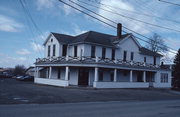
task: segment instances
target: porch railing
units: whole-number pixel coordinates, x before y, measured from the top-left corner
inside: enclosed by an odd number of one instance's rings
[[[105,58],[99,57],[93,58],[89,56],[76,57],[70,56],[62,56],[60,57],[43,58],[40,58],[36,59],[36,64],[49,63],[96,63],[111,64],[118,65],[133,66],[147,67],[150,68],[163,68],[159,65],[155,65],[142,62],[131,61],[125,60],[127,61],[120,59],[116,59],[114,60],[109,58]]]

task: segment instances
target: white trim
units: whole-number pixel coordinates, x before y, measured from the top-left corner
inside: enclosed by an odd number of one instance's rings
[[[34,82],[38,84],[43,84],[57,86],[61,86],[65,87],[69,85],[69,81],[63,80],[61,80],[57,79],[59,80],[54,79],[40,78],[36,78],[35,77]]]
[[[96,88],[148,88],[149,87],[149,83],[139,82],[93,82],[93,87]]]

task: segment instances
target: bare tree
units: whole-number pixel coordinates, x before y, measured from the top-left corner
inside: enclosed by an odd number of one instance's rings
[[[149,41],[149,42],[146,46],[147,48],[154,52],[158,52],[163,53],[168,51],[167,45],[165,43],[161,36],[156,33],[154,33],[150,40]]]
[[[13,71],[14,75],[24,75],[25,73],[26,68],[25,67],[24,65],[16,65],[14,69],[14,73]]]

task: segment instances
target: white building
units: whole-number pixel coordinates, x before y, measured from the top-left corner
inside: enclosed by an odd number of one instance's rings
[[[71,85],[77,85],[88,86],[96,88],[149,88],[147,87],[170,88],[171,86],[171,70],[160,66],[160,61],[161,55],[157,53],[151,51],[141,46],[132,34],[121,35],[121,24],[118,24],[117,36],[110,35],[97,32],[91,31],[75,36],[73,36],[55,33],[50,33],[45,42],[44,41],[45,51],[45,58],[38,58],[36,61],[36,70],[35,83],[67,87]]]

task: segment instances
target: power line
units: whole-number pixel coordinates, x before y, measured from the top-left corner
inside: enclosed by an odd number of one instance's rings
[[[158,18],[159,19],[168,21],[180,24],[180,22],[178,21],[167,18],[160,17],[155,15],[151,15],[143,13],[141,13],[129,10],[117,7],[106,4],[105,4],[101,2],[89,0],[87,1],[94,3],[108,7],[114,9],[122,10],[126,11],[137,14],[137,15],[141,15],[149,17],[153,18],[151,17]],[[79,1],[81,0],[79,0],[77,0]],[[83,1],[81,1],[81,2],[82,2]]]
[[[101,22],[105,23],[106,25],[110,26],[116,29],[116,27],[102,20],[97,18],[97,17],[91,15],[61,0],[58,0],[66,5],[69,6]],[[140,39],[142,41],[146,42],[145,42],[150,44],[151,43],[145,40],[135,36],[137,39]],[[176,54],[175,52],[169,50],[169,52]],[[169,48],[172,50],[174,50],[174,49],[172,49],[170,47],[168,47]],[[127,32],[123,31],[124,32],[127,33]],[[151,39],[147,37],[146,38]],[[161,48],[160,46],[159,48]],[[106,18],[107,19],[107,18]],[[117,24],[117,23],[116,23]],[[128,29],[129,30],[129,29]],[[135,31],[134,31],[135,32]],[[142,35],[141,35],[142,36]],[[145,36],[144,36],[145,37]],[[175,50],[176,51],[176,50]]]
[[[146,24],[160,28],[168,30],[170,30],[173,31],[171,30],[178,32],[180,32],[180,30],[176,30],[171,28],[158,25],[150,23],[137,19],[127,16],[124,15],[119,13],[115,12],[102,8],[98,7],[94,5],[83,2],[84,4],[87,4],[93,7],[98,8],[111,13],[115,14],[124,18],[130,19],[133,20]],[[70,1],[74,3],[73,1],[69,0]],[[82,1],[77,0],[80,2],[82,2]],[[77,4],[76,2],[75,4]],[[79,6],[79,5],[78,4],[78,6]]]
[[[36,29],[36,30],[38,30],[40,34],[41,33],[42,34],[42,32],[40,30],[37,26],[35,22],[33,19],[29,11],[28,11],[28,9],[26,9],[26,7],[24,6],[24,4],[22,0],[19,0],[20,3],[23,9],[24,13],[29,17],[30,20]],[[43,55],[42,52],[39,50],[39,48],[38,48],[38,51],[40,55]],[[31,32],[34,36],[35,37],[35,34],[33,33],[33,30],[30,30]],[[35,41],[35,39],[33,40],[33,43],[37,44],[37,42]],[[30,26],[29,26],[30,27]],[[30,28],[31,29],[31,28]]]
[[[85,9],[88,10],[88,11],[93,13],[96,14],[96,15],[101,17],[108,21],[109,21],[117,25],[117,23],[112,20],[109,19],[99,14],[98,14],[95,12],[85,7],[74,2],[70,0],[69,1],[75,4],[80,7]],[[128,30],[137,34],[138,35],[150,40],[153,40],[139,33],[128,28],[124,26],[121,26],[124,28]],[[173,48],[167,47],[170,49],[175,50]]]
[[[173,5],[180,6],[180,4],[175,3],[162,0],[157,0],[161,2],[162,2]]]

